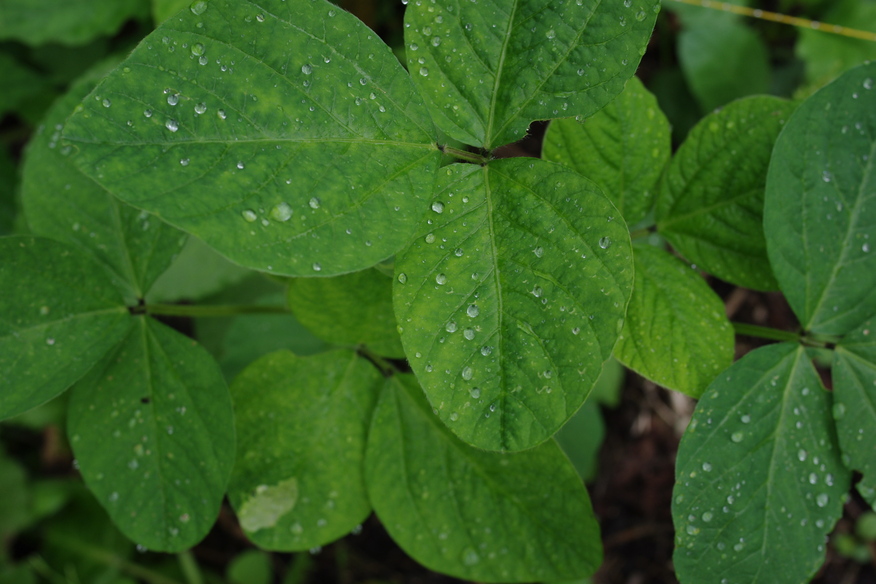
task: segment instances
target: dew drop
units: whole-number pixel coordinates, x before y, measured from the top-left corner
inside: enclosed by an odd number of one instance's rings
[[[312,72],[312,66],[309,64],[303,64],[301,68],[302,73],[306,75],[310,75]]]
[[[280,222],[284,222],[289,220],[293,214],[293,210],[291,206],[286,202],[282,202],[272,207],[270,214],[273,219]]]
[[[172,106],[176,106],[179,102],[179,94],[175,93],[168,95],[167,99],[167,103]]]
[[[309,201],[308,206],[309,204],[309,207],[315,210],[315,209],[319,209],[321,205],[321,203],[320,199],[316,197],[312,197]]]
[[[46,344],[51,346],[55,344],[55,339],[51,337],[50,337],[46,339]]]
[[[466,367],[462,369],[461,375],[463,379],[467,381],[472,379],[473,375],[473,371],[471,367]]]
[[[321,268],[321,264],[317,263],[313,263],[312,265],[312,269],[315,271],[321,271],[322,267]]]
[[[429,72],[428,68],[424,66],[419,69],[419,73],[420,75],[425,77],[428,76]]]
[[[238,161],[236,164],[236,168],[240,170],[243,170],[245,167],[245,163],[241,161]]]
[[[190,159],[188,158],[184,158],[179,160],[180,165],[184,167],[189,165],[190,161]]]
[[[436,201],[431,204],[431,208],[434,212],[439,214],[443,213],[444,209],[444,204],[440,202]]]
[[[826,493],[821,493],[816,496],[816,504],[821,508],[825,507],[829,502],[829,497]]]
[[[405,273],[399,273],[397,279],[399,283],[404,284],[407,282],[407,277]]]
[[[463,332],[463,336],[468,340],[473,340],[475,336],[475,332],[474,330],[470,328],[466,328]]]
[[[470,390],[470,394],[473,399],[477,399],[479,398],[481,394],[481,390],[479,388],[475,387]]]
[[[540,246],[537,247],[533,249],[533,253],[539,258],[543,257],[544,253],[544,248]]]
[[[446,284],[447,280],[447,278],[445,274],[441,273],[437,275],[436,274],[435,280],[437,284],[442,285]]]
[[[143,115],[147,118],[151,118],[153,114],[152,110],[150,109],[146,109],[145,111],[144,109]]]
[[[453,321],[451,321],[446,324],[445,329],[447,332],[452,333],[456,331],[458,327],[457,328],[457,324]]]
[[[731,441],[735,443],[739,443],[743,440],[743,436],[744,437],[742,432],[734,432],[731,436]]]
[[[108,98],[104,98],[106,99],[103,99],[102,104],[105,108],[107,108],[111,107],[112,103]]]
[[[493,348],[490,346],[483,346],[480,351],[483,356],[489,356],[492,352]]]
[[[191,4],[190,7],[191,12],[195,14],[195,15],[199,15],[203,14],[206,10],[208,6],[206,0],[197,0]]]
[[[610,238],[606,236],[607,237],[602,237],[598,242],[599,247],[603,249],[608,249],[612,244],[612,242]]]
[[[205,113],[207,109],[207,108],[206,104],[202,102],[195,105],[194,108],[195,113],[199,115]]]
[[[205,46],[201,43],[194,43],[191,47],[191,53],[195,56],[203,56],[205,52]]]
[[[257,218],[257,214],[252,210],[248,209],[241,212],[242,215],[244,219],[248,222],[255,222]]]
[[[474,318],[478,316],[479,314],[479,309],[477,305],[473,304],[467,308],[466,313],[470,318]]]
[[[177,121],[173,119],[168,119],[165,124],[165,126],[169,131],[173,132],[177,132],[179,128],[179,125]]]
[[[217,112],[217,115],[220,119],[225,120],[227,117],[227,115],[225,111],[221,109],[220,108]]]

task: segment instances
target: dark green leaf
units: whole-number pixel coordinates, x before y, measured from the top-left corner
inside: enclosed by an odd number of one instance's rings
[[[116,524],[129,537],[147,548],[165,551],[179,551],[195,545],[215,522],[234,459],[234,435],[231,400],[223,378],[213,359],[193,341],[147,317],[138,317],[125,340],[73,388],[69,405],[68,434],[84,480]]]
[[[301,278],[290,281],[288,291],[288,304],[298,320],[317,336],[331,343],[339,345],[350,345],[365,344],[376,353],[395,358],[403,358],[404,354],[398,332],[392,305],[392,279],[373,269],[331,278]]]
[[[682,262],[660,249],[646,245],[634,247],[635,271],[634,290],[628,307],[624,328],[614,352],[616,359],[643,376],[665,387],[698,397],[718,374],[732,363],[734,352],[734,331],[725,314],[723,302],[698,274]]]
[[[847,466],[863,473],[863,478],[857,485],[857,489],[872,506],[876,506],[876,452],[873,447],[876,424],[876,338],[876,330],[872,321],[868,321],[844,338],[835,350],[832,372],[834,388],[833,397],[833,410],[839,441]]]
[[[876,311],[876,240],[869,242],[876,215],[873,194],[876,187],[876,90],[876,67],[876,63],[853,69],[808,99],[791,117],[776,143],[767,177],[764,222],[769,257],[778,282],[804,329],[823,334],[842,334],[851,331]]]
[[[562,449],[573,465],[579,476],[586,482],[593,480],[596,476],[598,465],[598,454],[605,435],[605,426],[599,406],[595,400],[589,399],[555,435],[556,442]]]
[[[596,380],[617,339],[632,286],[632,263],[629,233],[618,211],[592,182],[560,166],[540,160],[519,158],[495,161],[484,167],[464,163],[442,168],[431,213],[421,222],[421,234],[396,260],[395,308],[405,349],[413,369],[442,420],[467,443],[493,450],[521,450],[545,441],[580,407]]]
[[[147,12],[147,3],[143,0],[4,0],[0,5],[0,39],[9,39],[18,40],[30,45],[40,45],[49,42],[55,42],[71,45],[83,44],[98,36],[112,34],[129,18],[141,16]]]
[[[6,148],[0,148],[0,236],[12,234],[18,210],[18,204],[16,197],[17,169],[8,154]]]
[[[129,313],[109,281],[103,268],[81,252],[53,240],[29,237],[0,237],[0,379],[0,418],[10,417],[41,404],[61,393],[81,377],[117,343],[123,338],[130,325]]]
[[[185,235],[146,213],[123,203],[81,173],[70,159],[71,147],[59,145],[59,141],[64,122],[84,96],[94,87],[104,67],[99,67],[77,84],[52,107],[29,145],[23,169],[22,201],[29,226],[34,234],[62,241],[93,255],[106,266],[113,283],[132,305],[141,298],[161,273],[166,269],[185,241]]]
[[[192,0],[152,0],[152,12],[153,18],[156,24],[160,24],[184,8],[188,7],[192,4]]]
[[[76,162],[110,192],[195,235],[238,264],[284,275],[330,275],[370,267],[406,245],[417,220],[424,212],[441,152],[437,149],[434,127],[408,76],[389,49],[357,19],[324,0],[202,1],[158,27],[87,99],[66,126],[65,135],[81,152]]]
[[[584,485],[553,440],[521,453],[489,453],[464,444],[434,417],[414,377],[398,375],[387,381],[372,422],[366,459],[366,483],[377,513],[390,535],[407,553],[427,567],[461,578],[486,582],[526,582],[589,576],[599,564],[602,554],[599,530]]]
[[[842,500],[849,487],[850,472],[843,466],[833,435],[829,396],[802,346],[789,343],[764,346],[746,355],[715,380],[703,396],[679,447],[673,510],[676,533],[675,569],[682,583],[718,582],[775,583],[806,583],[824,561],[825,538],[842,512]]]
[[[271,584],[273,581],[273,569],[270,555],[264,552],[257,550],[247,550],[235,556],[228,566],[227,571],[227,575],[228,581],[232,584]]]
[[[633,225],[642,220],[651,209],[656,193],[656,183],[670,158],[671,148],[669,123],[657,105],[656,99],[648,92],[637,78],[633,77],[628,81],[625,89],[617,98],[583,123],[573,119],[555,120],[549,125],[544,141],[542,157],[569,167],[597,183],[619,210],[627,223]]]
[[[690,133],[673,158],[662,180],[656,210],[659,232],[688,259],[704,270],[734,284],[760,290],[776,289],[776,284],[767,257],[762,221],[765,180],[771,152],[777,136],[794,108],[792,103],[774,97],[758,96],[737,101],[703,119]]]
[[[0,118],[8,112],[13,111],[27,99],[45,90],[47,84],[38,72],[23,64],[10,55],[0,52],[0,69],[3,73],[4,91],[0,93]],[[0,15],[4,9],[0,4]]]
[[[16,532],[30,523],[33,515],[30,508],[31,494],[25,469],[15,460],[0,451],[0,493],[4,494],[0,502],[0,534],[5,540],[13,537]]]
[[[408,67],[414,80],[429,103],[436,124],[450,136],[465,143],[491,149],[523,138],[530,121],[550,118],[592,115],[622,91],[625,82],[633,76],[650,37],[659,7],[657,0],[559,3],[542,0],[515,0],[508,2],[481,0],[480,2],[410,3],[405,18]]]
[[[239,452],[229,490],[229,498],[248,537],[262,548],[287,551],[304,550],[330,542],[346,534],[365,519],[371,510],[362,476],[366,437],[381,378],[377,369],[351,351],[339,351],[303,358],[284,351],[271,354],[255,362],[237,377],[232,385],[239,442]]]

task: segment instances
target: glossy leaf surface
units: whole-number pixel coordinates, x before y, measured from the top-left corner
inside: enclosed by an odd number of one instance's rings
[[[301,278],[290,281],[287,295],[289,307],[301,323],[317,336],[331,343],[352,346],[362,343],[380,355],[396,358],[404,358],[392,304],[392,279],[374,269],[370,269],[332,278]]]
[[[63,241],[93,255],[106,266],[113,282],[130,304],[135,304],[167,268],[186,240],[185,235],[146,213],[123,203],[83,174],[70,159],[73,148],[59,144],[64,122],[96,83],[100,72],[96,71],[78,83],[52,107],[29,145],[23,169],[22,200],[28,224],[34,234]]]
[[[395,253],[408,242],[417,218],[423,214],[440,154],[431,120],[409,77],[388,48],[356,18],[324,0],[267,0],[258,4],[249,1],[213,0],[198,2],[158,27],[113,74],[101,83],[67,124],[64,135],[81,153],[76,159],[81,168],[109,191],[195,235],[237,263],[260,270],[287,275],[330,275],[365,268]]]
[[[572,119],[552,120],[545,136],[542,154],[543,158],[569,167],[597,183],[618,209],[628,224],[633,225],[642,220],[651,209],[656,195],[656,184],[669,160],[671,151],[669,123],[659,108],[653,95],[648,92],[637,78],[633,77],[628,82],[623,92],[600,111],[582,122]]]
[[[734,348],[734,331],[725,314],[723,302],[699,275],[682,262],[660,249],[645,245],[634,247],[635,269],[635,282],[622,333],[614,352],[617,359],[643,376],[665,387],[698,397],[718,374],[732,363]]]
[[[395,541],[413,558],[430,568],[458,577],[483,582],[525,582],[586,577],[597,569],[602,553],[599,531],[584,484],[553,440],[521,453],[489,453],[462,443],[433,415],[414,377],[394,376],[386,382],[370,430],[366,462],[366,483],[378,516]]]
[[[843,339],[835,351],[832,372],[834,386],[833,399],[833,414],[840,446],[850,468],[860,471],[864,476],[855,487],[873,507],[876,503],[876,452],[873,447],[876,424],[876,344],[874,322],[868,321]]]
[[[635,0],[600,2],[550,2],[546,0],[482,0],[476,3],[454,0],[436,5],[430,2],[410,3],[405,14],[405,38],[408,66],[414,80],[427,100],[437,125],[450,136],[464,143],[489,149],[522,139],[531,120],[592,115],[621,92],[626,81],[633,76],[650,37],[659,7],[657,0]]]
[[[759,290],[776,289],[776,284],[767,257],[763,223],[764,186],[771,153],[775,140],[794,108],[790,102],[773,97],[757,96],[733,102],[721,110],[706,117],[693,129],[675,155],[662,180],[656,210],[658,229],[682,255],[702,269],[731,283]]]
[[[675,568],[681,583],[717,582],[802,583],[807,582],[825,559],[825,538],[842,512],[842,497],[848,491],[850,474],[841,462],[839,449],[833,436],[829,397],[802,346],[789,343],[766,345],[747,354],[718,377],[704,394],[679,447],[672,513],[676,529]]]
[[[876,311],[876,239],[871,239],[876,221],[876,155],[876,108],[860,106],[876,103],[876,63],[853,69],[808,99],[793,115],[776,143],[767,179],[764,223],[770,260],[781,288],[805,330],[825,334],[843,334],[852,330]]]
[[[229,491],[229,498],[248,537],[261,548],[286,551],[304,550],[325,544],[345,535],[364,520],[371,511],[362,476],[366,437],[382,376],[374,366],[351,351],[337,351],[304,358],[282,351],[265,356],[251,365],[238,376],[232,386],[239,443],[238,457]]]
[[[130,324],[129,313],[101,266],[79,251],[53,240],[29,237],[0,237],[0,379],[0,418],[7,418],[41,404],[61,393],[81,377],[124,336]]]
[[[478,447],[495,450],[519,450],[533,446],[549,438],[584,402],[613,348],[621,328],[633,278],[629,233],[617,210],[592,182],[556,164],[523,158],[495,161],[484,167],[460,163],[443,168],[436,186],[436,197],[416,239],[396,260],[395,309],[405,351],[438,416],[463,440]]]
[[[234,460],[235,442],[231,401],[228,389],[216,363],[196,342],[148,317],[137,317],[124,341],[74,386],[68,412],[68,435],[85,482],[120,529],[133,540],[152,550],[179,551],[189,548],[203,538],[216,520]]]

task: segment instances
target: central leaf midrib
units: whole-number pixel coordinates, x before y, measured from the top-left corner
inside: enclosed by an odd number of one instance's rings
[[[498,63],[491,95],[491,99],[489,109],[489,116],[484,137],[484,143],[485,147],[489,148],[491,144],[493,136],[492,135],[493,125],[495,121],[498,95],[506,56],[517,9],[517,2],[515,1],[512,5],[511,11],[508,19]]]

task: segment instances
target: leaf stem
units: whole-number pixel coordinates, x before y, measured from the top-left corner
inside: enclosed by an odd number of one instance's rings
[[[279,306],[251,305],[203,305],[199,306],[191,305],[152,304],[141,307],[133,312],[140,314],[192,317],[223,317],[247,314],[286,314],[290,312],[287,307]]]
[[[482,155],[451,147],[439,145],[439,149],[444,153],[466,161],[481,165],[487,164],[489,158]]]
[[[732,322],[736,334],[765,339],[781,341],[801,342],[802,336],[798,333],[787,331],[745,323]]]
[[[650,226],[646,228],[638,229],[630,232],[630,239],[633,240],[650,236],[654,230]]]
[[[397,368],[388,361],[370,350],[365,344],[357,346],[357,350],[358,354],[372,362],[381,372],[387,378],[398,372]]]

